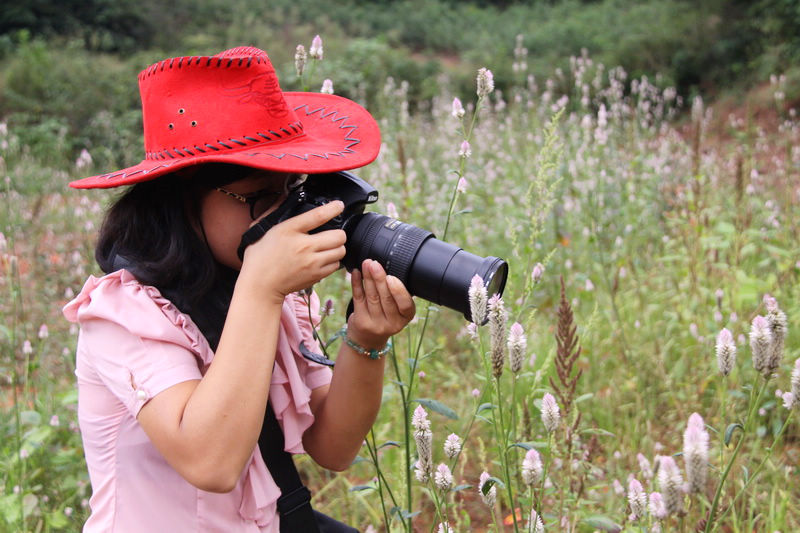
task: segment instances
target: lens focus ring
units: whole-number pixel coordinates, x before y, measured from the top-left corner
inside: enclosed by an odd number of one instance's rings
[[[407,283],[409,271],[421,243],[433,235],[432,233],[412,225],[403,223],[401,227],[397,229],[397,235],[393,240],[387,255],[386,270],[388,275],[392,275],[400,279],[404,284]]]

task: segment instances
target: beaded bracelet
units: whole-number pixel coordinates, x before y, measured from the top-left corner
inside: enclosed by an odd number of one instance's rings
[[[345,326],[341,328],[338,334],[350,348],[360,355],[367,356],[371,359],[376,360],[389,353],[392,347],[392,342],[390,338],[381,350],[372,349],[368,349],[360,345],[351,339],[347,334],[347,327]]]

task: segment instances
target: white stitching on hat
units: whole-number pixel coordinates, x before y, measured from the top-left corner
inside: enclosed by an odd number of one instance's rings
[[[305,107],[305,115],[309,116],[319,113],[320,118],[329,118],[333,122],[342,122],[337,129],[352,130],[344,135],[344,141],[351,141],[341,150],[334,152],[295,154],[286,152],[279,154],[260,152],[251,152],[243,155],[250,157],[267,156],[280,160],[288,155],[306,161],[312,156],[328,160],[333,156],[344,157],[355,152],[351,147],[360,144],[361,140],[351,136],[359,127],[354,124],[347,124],[343,123],[350,115],[338,116],[338,110],[325,112],[326,107],[320,107],[310,111],[308,104],[301,104],[292,110],[297,111]],[[119,172],[98,176],[97,179],[109,180],[117,178],[123,179],[139,173],[145,174],[154,172],[158,169],[171,166],[177,162],[176,157],[166,149],[159,152],[150,152],[146,154],[146,159],[165,159],[167,155],[174,161],[167,161],[150,169],[139,170],[129,173]],[[303,132],[303,124],[299,121],[289,125],[293,130],[296,126]],[[217,152],[222,149],[206,142],[205,146]],[[271,139],[265,134],[258,132],[258,136],[263,137],[268,140],[259,144],[267,144]],[[183,157],[187,157],[178,148],[172,148]],[[203,153],[207,152],[195,144],[194,148]],[[182,150],[194,156],[191,151],[184,147]],[[245,139],[258,141],[251,137],[243,136]],[[280,138],[281,136],[271,130],[267,130]],[[217,140],[218,143],[228,148],[232,148]],[[234,139],[229,140],[248,146]]]

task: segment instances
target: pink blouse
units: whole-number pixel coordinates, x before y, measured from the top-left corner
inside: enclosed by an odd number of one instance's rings
[[[137,413],[149,399],[177,383],[201,378],[215,356],[208,343],[190,317],[182,313],[154,287],[141,285],[128,271],[121,270],[100,278],[90,277],[79,295],[62,309],[67,320],[80,324],[76,368],[79,396],[78,415],[88,469],[93,490],[90,501],[91,513],[83,532],[188,532],[279,532],[276,502],[281,493],[268,471],[257,445],[235,488],[229,493],[204,492],[187,482],[161,456],[137,422]],[[278,350],[268,395],[285,437],[285,451],[303,454],[302,435],[314,420],[309,404],[311,390],[331,382],[331,369],[304,359],[297,350],[301,340],[311,349],[319,349],[312,335],[307,305],[300,295],[289,295],[283,303]],[[312,313],[318,321],[319,300],[312,294]]]

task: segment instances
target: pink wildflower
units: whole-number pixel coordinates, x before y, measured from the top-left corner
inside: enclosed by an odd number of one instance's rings
[[[451,433],[446,439],[443,446],[445,455],[451,459],[457,457],[461,450],[461,439],[457,434]]]
[[[648,508],[651,515],[658,520],[662,520],[666,517],[668,513],[662,495],[658,492],[652,492],[649,496],[649,503]]]
[[[716,345],[716,351],[718,366],[720,373],[724,376],[728,376],[732,370],[735,363],[736,353],[736,347],[731,333],[727,328],[723,328],[717,336]]]
[[[489,311],[490,341],[490,350],[492,366],[492,373],[495,378],[499,378],[502,373],[505,359],[505,348],[506,350],[505,338],[507,319],[507,315],[503,301],[499,294],[495,294],[490,298],[488,303]]]
[[[304,70],[307,59],[307,54],[304,46],[301,44],[296,47],[295,60],[295,65],[296,73],[298,77],[303,75]]]
[[[541,263],[537,263],[533,268],[531,276],[534,283],[538,283],[541,279],[543,275],[544,271],[544,267]]]
[[[521,370],[524,356],[527,345],[527,341],[522,326],[516,321],[511,327],[507,345],[509,354],[509,359],[511,371],[516,374]]]
[[[553,395],[549,393],[546,393],[543,398],[541,406],[541,417],[544,425],[548,433],[553,433],[558,427],[560,419],[560,413],[558,405]]]
[[[437,467],[434,477],[434,482],[437,488],[443,491],[447,491],[452,487],[453,481],[453,476],[449,468],[446,464],[442,463]]]
[[[487,300],[488,298],[487,291],[482,278],[476,274],[471,280],[470,286],[468,290],[468,297],[470,305],[470,310],[472,322],[478,325],[482,325],[486,321]]]
[[[459,157],[461,157],[465,159],[470,157],[472,153],[470,143],[465,140],[461,143],[460,148],[458,153]]]
[[[672,456],[661,456],[659,460],[659,470],[658,475],[659,485],[664,499],[664,503],[668,514],[678,514],[682,513],[684,508],[683,504],[684,486],[683,479],[677,464]]]
[[[323,42],[320,36],[317,35],[313,38],[311,46],[308,52],[308,56],[313,59],[319,60],[323,60]]]
[[[771,372],[768,365],[769,363],[770,351],[772,340],[772,336],[767,319],[762,316],[756,316],[752,322],[750,334],[750,343],[752,351],[752,359],[754,368],[759,372],[766,377],[770,376]]]
[[[494,81],[492,72],[486,68],[482,68],[478,70],[477,79],[477,94],[480,99],[485,97],[494,90]]]
[[[634,478],[630,480],[628,490],[628,499],[632,513],[636,520],[643,517],[646,511],[647,505],[647,496],[640,482]]]
[[[522,463],[521,476],[524,483],[529,486],[541,481],[544,470],[540,455],[535,449],[528,450]]]
[[[465,114],[465,110],[459,98],[453,98],[452,107],[452,113],[451,113],[454,118],[459,119],[463,118]]]
[[[693,413],[690,417],[684,435],[684,440],[683,455],[686,473],[690,491],[695,493],[704,491],[708,467],[709,435],[705,428],[704,422],[701,416],[697,413]]]
[[[484,488],[489,480],[490,476],[488,472],[484,471],[480,476],[479,484],[478,487],[480,496],[483,502],[489,507],[493,507],[496,501],[497,491],[496,485],[492,485],[484,494]]]
[[[390,218],[397,219],[399,218],[399,215],[396,206],[393,202],[388,202],[386,208],[386,213]]]

